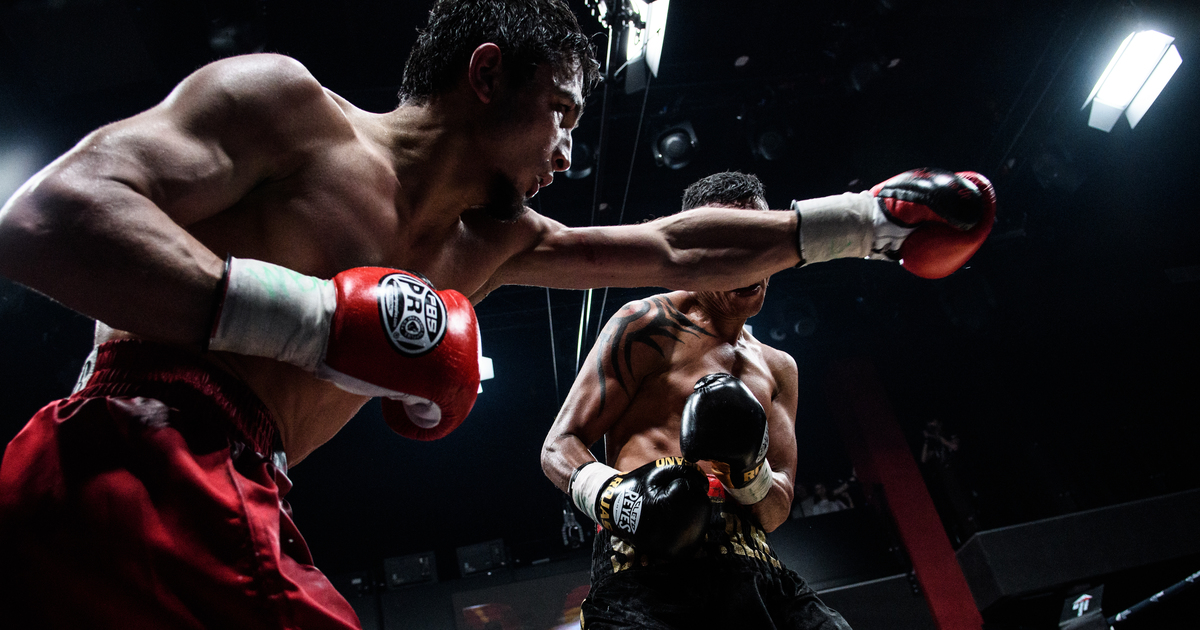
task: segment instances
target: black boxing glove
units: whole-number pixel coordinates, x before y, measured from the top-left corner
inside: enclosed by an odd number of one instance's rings
[[[712,465],[713,473],[725,486],[727,493],[744,506],[760,502],[769,493],[772,482],[772,471],[766,457],[769,444],[766,415],[762,406],[741,380],[729,374],[717,373],[700,378],[685,405],[681,420],[680,442],[684,458],[689,461],[708,460]]]
[[[612,534],[629,542],[642,553],[667,557],[682,557],[702,542],[710,515],[711,504],[708,494],[708,478],[698,467],[677,457],[665,457],[646,464],[628,473],[623,473],[598,462],[590,462],[577,468],[572,475],[569,486],[569,494],[578,508]]]

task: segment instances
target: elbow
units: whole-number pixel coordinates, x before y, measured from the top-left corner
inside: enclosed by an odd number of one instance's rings
[[[540,463],[543,473],[549,478],[554,479],[555,462],[557,451],[557,436],[552,434],[544,441],[540,454]]]

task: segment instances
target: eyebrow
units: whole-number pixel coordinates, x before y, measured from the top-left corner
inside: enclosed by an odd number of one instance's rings
[[[576,92],[567,89],[560,86],[555,86],[555,91],[556,95],[570,101],[575,110],[576,120],[576,125],[583,114],[585,106],[585,101],[581,100],[579,96]]]

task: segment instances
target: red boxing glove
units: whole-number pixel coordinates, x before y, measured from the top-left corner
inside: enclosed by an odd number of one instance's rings
[[[347,270],[328,280],[308,276],[271,263],[230,257],[227,263],[218,313],[209,342],[209,349],[270,358],[296,365],[354,394],[384,397],[384,418],[398,434],[425,441],[445,436],[460,424],[474,405],[479,385],[479,333],[473,308],[467,298],[455,290],[438,292],[422,277],[405,271],[368,267]]]
[[[346,270],[333,278],[337,299],[324,360],[318,374],[353,392],[383,396],[383,419],[400,435],[421,441],[442,438],[460,425],[474,405],[479,387],[479,335],[475,314],[469,300],[456,290],[437,291],[422,278],[409,272],[369,267]]]
[[[902,266],[917,276],[934,279],[948,276],[967,262],[981,246],[991,230],[995,218],[996,196],[991,183],[982,175],[972,172],[953,173],[938,169],[918,169],[903,173],[873,187],[870,192],[880,201],[880,206],[890,222],[915,229],[903,239],[898,252]]]

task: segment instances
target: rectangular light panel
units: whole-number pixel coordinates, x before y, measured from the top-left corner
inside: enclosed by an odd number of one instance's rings
[[[1131,34],[1124,40],[1085,102],[1084,107],[1091,103],[1092,109],[1089,119],[1089,126],[1109,132],[1124,112],[1132,128],[1139,122],[1181,63],[1181,58],[1173,42],[1174,38],[1156,31],[1142,31]]]

